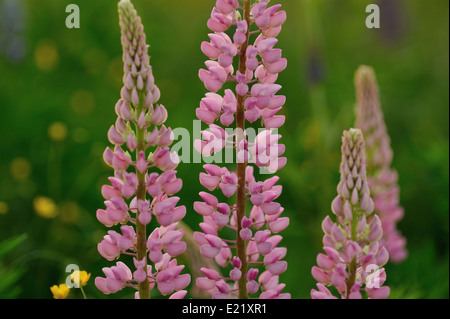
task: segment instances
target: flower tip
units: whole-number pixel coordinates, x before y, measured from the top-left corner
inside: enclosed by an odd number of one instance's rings
[[[356,70],[355,75],[355,82],[358,84],[372,84],[376,82],[376,76],[373,68],[369,66],[365,65],[362,65]]]

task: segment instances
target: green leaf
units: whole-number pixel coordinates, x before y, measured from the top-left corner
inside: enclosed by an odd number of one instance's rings
[[[5,299],[7,295],[13,295],[14,290],[20,289],[20,287],[16,286],[21,277],[24,275],[25,271],[26,270],[22,267],[18,268],[10,269],[2,271],[0,269],[0,272],[2,279],[0,282],[0,297]]]
[[[0,258],[4,256],[16,248],[22,243],[26,240],[27,236],[26,234],[22,234],[7,239],[0,243]]]

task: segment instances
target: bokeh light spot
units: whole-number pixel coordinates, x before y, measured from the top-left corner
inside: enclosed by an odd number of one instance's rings
[[[72,201],[65,201],[59,205],[60,217],[63,222],[70,223],[75,223],[78,221],[80,214],[80,208],[78,204],[76,202]]]
[[[105,52],[97,48],[95,48],[86,52],[83,57],[83,64],[85,68],[87,73],[94,75],[100,74],[103,73],[107,65],[107,56]]]
[[[56,205],[54,201],[50,198],[43,196],[38,196],[34,198],[33,202],[33,206],[35,211],[38,216],[45,218],[53,218],[58,215],[58,210]]]
[[[95,106],[95,102],[93,94],[87,90],[81,89],[82,90],[78,90],[73,93],[70,99],[70,105],[72,109],[76,114],[85,115],[91,113]]]
[[[4,214],[8,213],[9,209],[9,207],[7,203],[3,202],[0,201],[0,214]]]
[[[73,129],[72,138],[76,143],[84,143],[88,141],[89,137],[89,132],[84,128],[80,127],[80,128]]]
[[[55,69],[59,62],[59,56],[58,51],[55,44],[52,40],[45,39],[40,41],[35,49],[34,56],[34,61],[37,67],[41,70],[45,72],[49,72]]]
[[[68,131],[67,126],[65,123],[59,122],[55,122],[49,126],[48,130],[48,134],[51,140],[56,141],[63,141],[67,136]]]
[[[27,179],[30,175],[31,171],[31,165],[29,161],[27,159],[23,158],[16,158],[11,162],[10,169],[12,177],[17,180],[23,180]]]

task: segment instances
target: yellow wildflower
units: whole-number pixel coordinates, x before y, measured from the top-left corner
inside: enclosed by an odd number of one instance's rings
[[[58,213],[58,210],[56,205],[53,200],[47,197],[41,196],[37,196],[33,201],[33,205],[36,213],[40,216],[46,218],[51,218],[55,217]]]
[[[75,280],[79,280],[79,285],[82,286],[86,286],[87,283],[90,278],[91,274],[89,272],[89,275],[86,271],[82,271],[76,270],[71,274],[71,278],[74,283],[77,284]]]
[[[58,286],[59,285],[53,285],[50,289],[53,295],[54,299],[65,299],[68,295],[70,290],[65,283],[63,283]]]

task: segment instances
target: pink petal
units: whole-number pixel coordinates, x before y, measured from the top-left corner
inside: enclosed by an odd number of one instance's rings
[[[191,276],[188,274],[184,274],[179,276],[174,280],[175,286],[175,290],[180,290],[185,288],[190,284],[191,280]]]
[[[269,242],[264,242],[262,243],[257,243],[257,249],[262,255],[266,255],[270,253],[272,251],[273,245]]]
[[[220,181],[220,178],[216,176],[212,176],[204,173],[200,173],[200,183],[207,189],[211,191],[215,190],[217,187]]]
[[[207,26],[211,31],[216,32],[225,32],[228,28],[228,26],[219,22],[219,21],[212,18],[210,18],[207,23]]]
[[[186,296],[187,292],[186,290],[181,290],[177,292],[176,292],[169,297],[169,299],[182,299]]]
[[[274,129],[279,128],[284,125],[285,121],[285,116],[283,115],[277,115],[275,116],[274,116],[264,120],[264,125],[266,129]]]
[[[186,250],[186,243],[184,242],[179,242],[177,243],[171,244],[165,247],[165,251],[171,256],[174,257],[179,255],[185,252]]]
[[[286,271],[287,269],[287,262],[285,261],[277,261],[277,262],[270,264],[266,266],[269,271],[274,275],[278,275]]]
[[[384,287],[377,288],[369,290],[368,292],[369,298],[374,299],[387,299],[390,293],[390,289],[388,286],[384,286]]]
[[[122,136],[116,129],[114,126],[115,125],[112,125],[109,130],[108,133],[108,138],[110,142],[114,144],[119,145],[123,144],[125,141],[125,140]]]
[[[196,111],[196,115],[198,119],[207,124],[212,124],[216,120],[217,116],[218,115],[212,112],[201,108],[197,108]]]
[[[289,217],[281,217],[283,218],[279,218],[275,221],[270,223],[269,226],[270,230],[274,233],[277,233],[282,231],[288,227],[289,223]]]
[[[123,288],[121,282],[113,278],[106,278],[106,282],[105,285],[107,290],[111,293],[115,293],[119,291]]]
[[[281,72],[286,69],[287,65],[287,60],[286,58],[282,58],[276,62],[271,64],[266,67],[267,72],[270,74],[276,74]]]
[[[221,249],[217,248],[211,246],[207,244],[200,246],[200,251],[203,256],[207,258],[213,258],[219,254],[220,250]]]
[[[278,213],[281,208],[281,206],[279,203],[275,202],[269,202],[271,203],[266,203],[261,206],[262,211],[266,214],[271,215]]]
[[[219,185],[223,193],[226,197],[231,197],[236,191],[236,185],[221,183]]]
[[[106,283],[106,278],[98,277],[96,277],[95,280],[95,284],[97,288],[101,291],[106,294],[110,294],[112,292],[107,288]]]
[[[327,256],[321,253],[318,255],[316,260],[319,267],[325,270],[330,270],[334,268],[335,266],[335,262]]]
[[[281,49],[273,49],[268,51],[263,54],[263,59],[265,63],[270,64],[278,61],[282,57],[282,53]]]
[[[171,294],[175,289],[175,283],[171,282],[159,282],[157,285],[158,290],[162,293],[160,294],[166,295]]]
[[[215,288],[215,280],[210,279],[206,277],[198,277],[196,280],[196,285],[201,289],[205,290],[209,290]]]
[[[201,49],[203,53],[211,59],[213,59],[213,60],[218,58],[221,52],[210,43],[205,41],[203,41],[201,45]]]
[[[330,280],[329,275],[328,275],[321,269],[316,266],[313,266],[311,271],[312,275],[316,281],[317,280],[320,283],[324,284],[328,284]]]
[[[171,182],[164,184],[163,188],[161,189],[168,195],[173,195],[177,193],[181,190],[182,186],[182,180],[178,178]]]
[[[97,219],[103,224],[108,227],[110,227],[114,225],[115,223],[114,221],[110,220],[108,216],[106,211],[102,209],[98,209],[96,215]]]
[[[286,13],[283,9],[282,11],[280,11],[271,16],[270,20],[269,25],[271,28],[276,28],[281,26],[286,21],[287,17]]]
[[[152,215],[148,212],[142,212],[144,213],[140,213],[138,218],[141,224],[146,225],[148,225],[150,223]]]
[[[208,216],[212,214],[214,211],[214,207],[211,206],[203,202],[199,202],[198,201],[194,202],[194,210],[198,213],[204,216]]]

